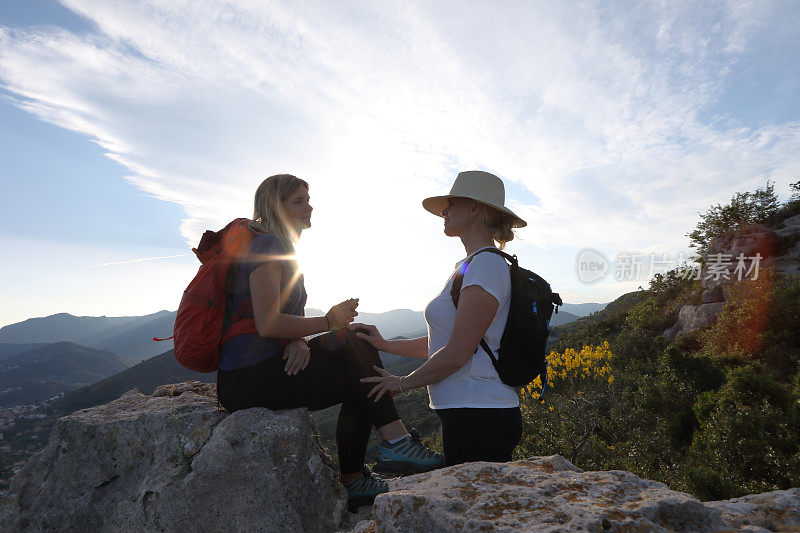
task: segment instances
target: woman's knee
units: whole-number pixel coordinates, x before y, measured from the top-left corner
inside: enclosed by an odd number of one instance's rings
[[[372,364],[383,366],[377,349],[367,341],[358,337],[354,331],[348,329],[339,331],[346,331],[341,337],[342,346],[351,356],[355,356],[357,359],[369,361]]]

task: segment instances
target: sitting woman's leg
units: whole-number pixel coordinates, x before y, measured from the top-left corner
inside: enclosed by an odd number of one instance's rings
[[[333,334],[326,334],[312,340],[310,344],[312,353],[338,361],[346,370],[351,389],[355,392],[359,403],[368,413],[388,399],[394,410],[394,403],[389,396],[384,396],[377,402],[367,396],[375,385],[359,381],[364,377],[378,375],[375,366],[383,367],[378,351],[368,342],[355,336],[351,330],[341,330]],[[409,433],[399,418],[391,421],[387,418],[382,418],[383,424],[374,422],[383,443],[377,448],[375,468],[376,472],[400,474],[425,472],[443,466],[444,462],[443,456],[432,451],[422,445],[419,435],[414,431]],[[371,416],[372,420],[377,421],[379,417]]]
[[[376,375],[375,366],[383,367],[378,351],[367,342],[357,337],[349,330],[343,329],[333,333],[328,333],[314,338],[309,343],[311,350],[312,357],[320,357],[333,360],[339,363],[346,373],[348,386],[370,417],[383,440],[390,440],[402,437],[408,432],[397,414],[392,398],[385,396],[376,402],[366,396],[374,385],[360,382],[361,378]]]
[[[522,431],[521,413],[519,407],[514,408],[457,408],[436,410],[442,429],[442,440],[446,466],[476,461],[503,462],[510,461],[514,449],[520,440]]]
[[[356,400],[349,400],[342,403],[338,416],[336,431],[336,440],[339,463],[342,479],[345,483],[354,479],[363,471],[366,451],[372,427],[368,414]]]
[[[400,420],[392,397],[384,396],[377,402],[367,396],[372,386],[361,382],[360,378],[377,374],[373,365],[382,365],[377,350],[345,329],[336,334],[326,334],[310,340],[311,357],[307,367],[295,375],[290,376],[285,372],[282,358],[274,356],[252,367],[238,370],[219,372],[219,398],[223,406],[230,411],[253,407],[280,409],[304,407],[314,410],[323,409],[340,403],[348,405],[345,410],[345,422],[337,431],[340,463],[343,475],[359,473],[363,467],[364,453],[368,442],[370,425],[376,427],[387,448],[386,453],[393,462],[411,471],[424,471],[441,466],[444,459],[421,446],[418,439],[412,439]]]
[[[285,362],[279,357],[272,357],[253,367],[231,371],[221,371],[219,379],[219,394],[221,404],[230,411],[254,407],[264,407],[276,410],[303,407],[313,410],[319,410],[341,403],[336,436],[340,467],[343,478],[361,473],[364,465],[364,457],[375,415],[380,425],[398,419],[392,401],[382,403],[370,412],[361,405],[348,385],[348,378],[340,361],[312,355],[308,367],[296,375],[290,376],[284,371]]]

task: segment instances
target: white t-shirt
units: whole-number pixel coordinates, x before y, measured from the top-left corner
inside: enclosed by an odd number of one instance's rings
[[[438,383],[428,386],[431,409],[462,408],[511,408],[519,405],[517,394],[513,388],[502,383],[488,355],[479,344],[477,351],[462,368]],[[504,258],[494,253],[483,252],[472,259],[463,278],[462,290],[471,285],[479,285],[498,301],[498,308],[484,338],[496,356],[505,327],[509,311],[511,285],[508,265]],[[430,302],[424,312],[428,330],[429,358],[447,344],[452,333],[456,312],[450,293],[455,274],[461,267],[466,258],[456,263],[456,268],[441,293]]]

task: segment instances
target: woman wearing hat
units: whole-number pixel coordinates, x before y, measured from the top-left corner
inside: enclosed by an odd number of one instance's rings
[[[380,350],[402,356],[427,357],[427,361],[416,370],[406,376],[395,376],[376,366],[379,376],[363,378],[364,383],[376,383],[369,395],[377,401],[387,394],[391,395],[424,386],[428,387],[430,405],[440,419],[446,466],[475,460],[507,462],[521,437],[521,416],[516,391],[500,380],[488,355],[480,345],[483,338],[496,355],[508,316],[511,288],[508,264],[496,253],[478,253],[488,248],[503,248],[513,237],[512,228],[523,227],[527,224],[504,205],[505,195],[503,182],[492,174],[478,170],[459,173],[448,195],[426,198],[422,207],[444,219],[444,235],[461,238],[467,256],[457,263],[442,291],[427,306],[424,313],[429,335],[415,339],[385,340],[374,325],[352,324],[350,328],[363,330],[355,334]],[[454,278],[466,263],[457,309],[453,302],[451,292]]]

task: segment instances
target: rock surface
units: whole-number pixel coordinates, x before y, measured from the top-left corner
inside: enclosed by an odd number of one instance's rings
[[[471,463],[390,481],[391,492],[378,496],[373,508],[365,507],[356,515],[346,513],[346,495],[325,452],[321,449],[308,413],[302,409],[275,412],[265,409],[247,409],[229,415],[216,409],[214,387],[194,382],[161,386],[151,397],[132,390],[109,404],[77,412],[56,422],[48,445],[12,481],[9,494],[0,504],[0,531],[332,531],[387,532],[410,531],[740,531],[800,531],[800,488],[707,503],[623,471],[583,472],[560,456],[540,457],[508,463]]]
[[[346,514],[346,494],[327,455],[321,449],[308,413],[303,409],[274,412],[266,409],[247,409],[229,415],[217,409],[211,390],[181,384],[162,387],[151,397],[132,390],[109,404],[79,411],[56,422],[47,447],[27,464],[12,481],[8,496],[0,503],[0,529],[8,531],[42,530],[159,531],[215,531],[230,530],[275,531],[298,530],[317,531],[337,529]]]
[[[556,456],[501,464],[479,462],[456,466],[402,480],[392,492],[379,496],[375,501],[373,524],[359,524],[361,532],[373,527],[376,532],[436,530],[493,531],[710,531],[726,527],[719,511],[708,508],[691,496],[673,491],[663,484],[642,479],[623,471],[583,472],[561,457]]]
[[[800,213],[783,221],[781,227],[775,231],[779,237],[786,238],[793,238],[795,242],[793,246],[783,255],[775,259],[775,265],[779,270],[788,275],[792,275],[800,273],[800,239],[797,238],[800,236]]]
[[[359,522],[353,530],[357,532],[464,531],[612,531],[639,532],[683,531],[692,532],[749,530],[798,531],[798,489],[748,496],[734,500],[704,503],[686,494],[674,491],[661,483],[645,480],[624,471],[583,472],[558,455],[505,463],[471,463],[391,481],[392,492],[380,495],[375,502],[372,520]]]
[[[718,314],[719,314],[724,306],[724,302],[717,302],[713,303],[705,303],[697,306],[689,305],[685,305],[681,307],[676,324],[666,330],[662,335],[668,340],[673,340],[679,335],[687,333],[714,323]]]
[[[787,490],[749,495],[733,499],[706,503],[707,506],[720,510],[723,518],[734,527],[743,528],[747,526],[764,528],[769,531],[800,531],[800,489],[795,488]]]
[[[680,336],[712,324],[728,299],[732,284],[755,278],[765,268],[773,267],[784,274],[789,275],[800,273],[800,214],[783,220],[775,230],[759,223],[738,234],[732,234],[713,238],[709,243],[708,248],[703,258],[703,266],[699,274],[702,305],[683,305],[680,309],[678,319],[675,324],[663,332],[662,336],[671,341]],[[785,239],[793,236],[797,240],[791,249],[776,257],[776,247],[777,239]]]

